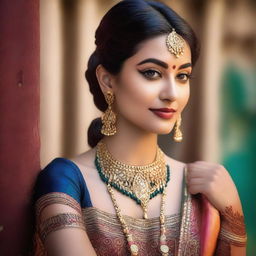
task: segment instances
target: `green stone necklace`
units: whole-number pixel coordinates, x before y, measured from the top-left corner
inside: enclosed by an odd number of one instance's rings
[[[147,207],[149,200],[156,196],[158,194],[163,192],[168,183],[170,179],[170,170],[169,165],[165,164],[164,154],[160,148],[158,147],[156,156],[155,161],[147,165],[139,166],[135,165],[131,165],[125,164],[113,158],[103,141],[101,141],[96,145],[96,150],[95,165],[98,171],[100,177],[102,181],[134,200],[143,208],[144,218],[147,219]]]

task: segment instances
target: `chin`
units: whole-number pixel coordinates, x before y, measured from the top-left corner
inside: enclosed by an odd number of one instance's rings
[[[172,123],[168,123],[167,125],[159,127],[158,132],[156,133],[161,134],[162,134],[162,135],[171,133],[174,127],[175,123],[171,122]]]
[[[172,129],[171,130],[165,131],[160,131],[156,133],[159,135],[165,135],[171,133]]]
[[[172,126],[158,128],[152,129],[152,132],[160,135],[163,135],[171,133],[171,132],[173,129],[174,125],[170,125]]]

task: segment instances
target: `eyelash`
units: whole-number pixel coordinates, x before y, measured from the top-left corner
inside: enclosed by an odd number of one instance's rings
[[[155,80],[156,78],[149,77],[146,75],[150,72],[153,72],[158,74],[160,78],[161,77],[162,77],[161,73],[160,72],[153,69],[147,69],[149,70],[139,71],[145,78],[146,78],[150,80]]]
[[[156,80],[156,78],[149,77],[145,74],[148,74],[148,72],[153,72],[158,74],[160,78],[161,77],[162,77],[161,71],[160,73],[159,71],[152,69],[147,69],[149,70],[139,71],[146,79],[151,80]],[[186,82],[192,78],[192,74],[183,73],[179,73],[181,74],[177,74],[179,75],[177,76],[184,75],[188,78],[185,80],[182,79],[180,80]]]
[[[192,75],[191,74],[183,73],[178,74],[180,75],[184,75],[188,78],[186,80],[180,79],[183,81],[189,81],[192,77]]]

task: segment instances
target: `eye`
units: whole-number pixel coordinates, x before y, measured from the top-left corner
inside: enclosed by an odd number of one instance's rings
[[[147,69],[149,70],[139,71],[144,77],[145,77],[150,80],[155,80],[159,77],[163,77],[162,76],[160,72],[153,69]]]
[[[185,82],[191,79],[192,77],[192,75],[190,74],[185,73],[181,73],[177,75],[178,79],[184,82]]]

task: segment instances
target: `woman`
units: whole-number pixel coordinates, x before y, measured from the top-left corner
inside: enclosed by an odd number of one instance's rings
[[[37,226],[35,251],[37,255],[94,255],[245,255],[246,235],[241,204],[236,188],[226,169],[221,165],[202,161],[186,164],[165,155],[157,145],[157,134],[168,134],[174,127],[174,139],[178,142],[182,140],[181,123],[181,114],[189,99],[189,80],[199,53],[198,41],[189,25],[170,8],[159,2],[139,0],[125,0],[112,7],[103,18],[96,32],[96,49],[89,59],[86,77],[97,108],[104,112],[101,117],[94,120],[88,130],[88,141],[91,149],[71,159],[57,157],[41,171],[38,177],[35,193],[35,205]]]

